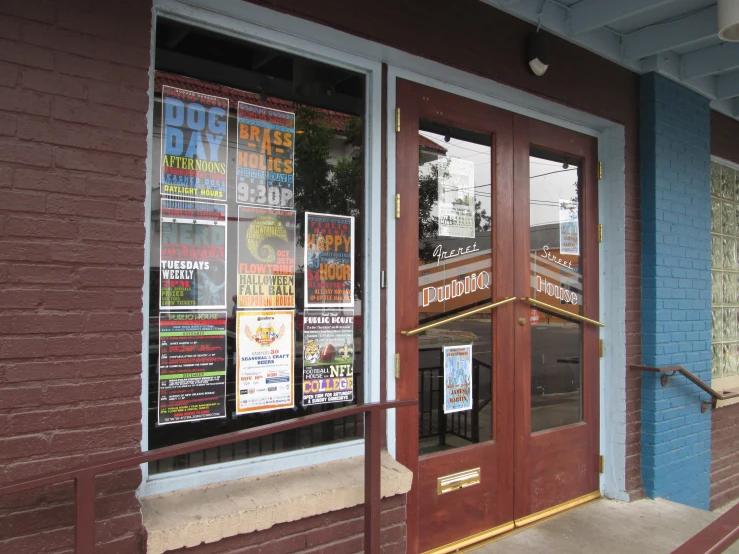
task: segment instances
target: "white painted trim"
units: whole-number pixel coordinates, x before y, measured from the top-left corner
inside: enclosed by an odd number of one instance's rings
[[[396,400],[395,358],[396,348],[395,338],[396,334],[395,317],[396,295],[396,226],[395,222],[396,166],[396,139],[395,112],[397,97],[396,79],[390,76],[392,68],[388,68],[387,82],[386,109],[386,140],[387,144],[386,155],[387,179],[386,216],[386,284],[386,394],[387,400]],[[396,448],[396,410],[388,410],[386,420],[386,436],[388,451],[393,458],[397,459]]]
[[[142,497],[171,492],[178,490],[198,487],[303,467],[363,455],[365,450],[363,440],[354,440],[346,442],[275,454],[181,470],[153,475],[140,486],[137,496]]]
[[[739,170],[739,164],[719,157],[714,155],[711,155],[711,161],[714,162],[724,165],[726,165],[732,168]]]
[[[365,332],[363,359],[366,374],[364,401],[380,401],[380,373],[368,369],[380,366],[380,265],[381,243],[373,238],[372,229],[379,229],[381,220],[381,114],[382,64],[376,61],[321,44],[320,36],[327,30],[314,24],[313,40],[299,37],[308,23],[237,0],[182,0],[155,0],[153,29],[156,29],[156,17],[165,17],[245,40],[257,41],[261,44],[364,74],[366,78],[365,157],[365,251],[369,253],[365,263],[365,297],[363,309]],[[155,475],[149,475],[146,463],[141,466],[144,478],[138,492],[140,496],[155,494],[274,472],[363,454],[363,441],[351,441],[318,447]],[[150,213],[150,195],[153,167],[152,149],[150,144],[147,162],[147,206],[146,281],[143,300],[145,324],[143,341],[142,434],[142,450],[148,450],[148,289]],[[155,38],[152,31],[152,61],[150,67],[150,94],[153,98]],[[150,142],[153,135],[153,101],[147,115]]]

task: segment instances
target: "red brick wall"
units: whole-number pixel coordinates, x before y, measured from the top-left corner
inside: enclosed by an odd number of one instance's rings
[[[378,0],[348,3],[344,0],[252,0],[250,1],[372,40],[509,85],[624,125],[626,137],[626,346],[627,366],[641,363],[641,315],[640,311],[641,285],[641,239],[638,140],[638,75],[561,39],[550,37],[551,65],[545,76],[537,77],[531,73],[525,60],[528,35],[534,30],[531,25],[477,0],[427,0],[422,3],[416,1]],[[626,385],[627,404],[626,469],[626,487],[634,499],[642,496],[640,452],[641,426],[641,375],[627,370]]]
[[[711,471],[710,508],[714,509],[739,498],[739,405],[713,410],[712,417],[712,434]],[[720,113],[711,111],[711,153],[722,158],[739,164],[739,143],[737,139],[739,135],[739,122]]]
[[[141,450],[141,351],[145,176],[151,16],[151,0],[1,0],[0,13],[0,485]],[[72,551],[71,483],[24,494],[0,498],[0,552],[27,553]],[[138,551],[142,536],[140,508],[134,493],[141,479],[139,469],[98,478],[97,540],[106,553]]]
[[[241,554],[278,554],[289,553],[312,554],[351,554],[363,552],[363,535],[364,529],[363,505],[287,523],[280,524],[263,531],[233,537],[214,543],[168,551],[173,554],[222,554],[234,552]],[[404,554],[406,550],[406,495],[398,495],[382,501],[381,528],[381,549],[383,554]]]

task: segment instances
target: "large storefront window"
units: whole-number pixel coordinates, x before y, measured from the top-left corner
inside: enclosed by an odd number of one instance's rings
[[[712,304],[712,377],[715,379],[738,376],[739,372],[739,262],[737,250],[739,239],[739,172],[726,165],[711,162],[711,212]]]
[[[157,31],[151,210],[148,415],[150,449],[281,421],[354,403],[364,398],[363,333],[364,136],[365,79],[362,75],[256,44],[239,41],[170,21],[159,21]],[[362,437],[362,419],[352,417],[150,464],[149,473],[161,473],[343,441]]]

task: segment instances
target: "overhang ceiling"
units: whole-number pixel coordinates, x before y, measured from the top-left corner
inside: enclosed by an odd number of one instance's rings
[[[739,42],[724,42],[718,38],[717,0],[480,0],[512,15],[536,24],[550,32],[639,73],[656,71],[710,98],[712,108],[739,120]]]

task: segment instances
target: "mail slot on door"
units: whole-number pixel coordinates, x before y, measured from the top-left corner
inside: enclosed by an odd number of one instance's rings
[[[461,472],[440,477],[437,480],[437,494],[443,494],[474,485],[479,484],[480,482],[480,468],[475,468]]]

